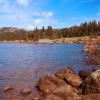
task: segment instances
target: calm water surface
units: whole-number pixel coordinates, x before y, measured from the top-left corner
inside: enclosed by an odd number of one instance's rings
[[[27,85],[32,86],[36,81],[40,77],[48,73],[53,73],[57,71],[62,68],[63,68],[67,66],[71,66],[77,73],[79,70],[86,69],[91,69],[94,67],[87,65],[84,61],[84,55],[82,51],[83,47],[83,44],[25,44],[7,43],[0,43],[0,88],[1,88],[7,84],[12,84],[17,87],[19,86],[17,85],[24,86],[25,86],[27,82]]]

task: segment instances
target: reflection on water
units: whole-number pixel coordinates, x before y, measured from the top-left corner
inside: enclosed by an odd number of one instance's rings
[[[8,84],[12,84],[13,83],[17,88],[17,85],[22,84],[23,87],[26,81],[30,86],[33,84],[33,81],[36,82],[36,81],[39,77],[44,75],[48,73],[55,72],[59,69],[64,67],[66,66],[70,66],[74,68],[74,70],[78,72],[79,70],[84,69],[90,69],[93,67],[89,67],[84,61],[84,55],[82,51],[83,47],[83,44],[25,44],[7,43],[0,43],[0,88],[4,86],[4,85],[8,83]],[[16,82],[16,86],[15,84]]]

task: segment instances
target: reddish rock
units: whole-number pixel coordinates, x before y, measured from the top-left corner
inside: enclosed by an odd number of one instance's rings
[[[10,90],[14,90],[13,89],[11,86],[7,86],[4,88],[4,92],[6,92]]]
[[[9,96],[11,97],[6,97],[0,98],[0,100],[25,100],[24,97],[18,96]]]
[[[95,55],[100,55],[100,48],[99,47],[95,48],[95,49],[93,53]]]
[[[56,76],[62,79],[64,79],[68,73],[74,74],[75,73],[72,68],[68,67],[67,67],[63,69],[61,69],[57,74],[56,72]]]
[[[84,52],[87,54],[96,55],[100,55],[100,48],[96,45],[98,44],[85,44],[84,48]]]
[[[92,72],[83,82],[81,88],[82,86],[82,93],[85,94],[98,93],[100,93],[100,68],[99,70]]]
[[[81,95],[81,100],[100,100],[100,94],[98,93],[96,94],[91,94],[85,95]]]
[[[54,90],[53,93],[54,94],[58,96],[59,97],[63,98],[65,100],[79,100],[80,98],[78,94],[77,95],[77,91],[74,90],[72,86],[68,85],[65,85],[61,87]]]
[[[76,74],[68,74],[68,76],[67,74],[65,78],[67,82],[68,80],[68,83],[74,87],[79,87],[82,82],[82,79]]]
[[[52,95],[48,95],[44,98],[41,100],[64,100],[64,99],[55,95],[51,94]]]
[[[95,44],[91,45],[91,43],[89,46],[89,43],[87,47],[86,44],[84,48],[86,49],[86,52],[85,52],[87,55],[86,60],[88,64],[99,65],[100,65],[100,47]],[[87,53],[87,51],[88,51],[88,52]]]
[[[57,76],[62,79],[65,79],[68,83],[74,87],[79,87],[82,82],[82,80],[79,75],[75,74],[75,73],[72,69],[68,67],[68,68],[63,69],[59,71],[56,75]]]
[[[82,83],[82,79],[76,74],[75,73],[71,68],[67,68],[63,69],[56,74],[56,76],[52,74],[50,74],[40,79],[38,83],[39,90],[41,91],[40,100],[95,100],[93,98],[97,98],[95,97],[97,96],[90,95],[93,94],[100,93],[100,69],[95,71],[80,71],[80,74],[79,75],[84,79]],[[86,95],[79,96],[80,93],[84,94],[88,94]],[[98,97],[96,100],[99,100]],[[77,88],[78,86],[78,90]],[[94,97],[92,98],[92,96]],[[65,80],[67,81],[64,81]]]
[[[41,92],[42,92],[41,99],[42,100],[80,100],[80,98],[78,94],[79,93],[78,90],[70,85],[67,85],[69,84],[62,79],[66,79],[66,75],[65,77],[63,72],[64,70],[64,68],[61,72],[63,73],[60,73],[60,72],[56,74],[56,76],[52,74],[50,74],[40,79],[38,83],[38,87]],[[79,77],[78,75],[74,77],[74,75],[77,75],[74,73],[75,72],[70,69],[72,68],[66,68],[65,71],[66,69],[65,74],[68,75],[69,75],[70,72],[69,80],[72,85],[77,86],[77,84],[79,84],[77,81]],[[76,82],[74,78],[76,77]],[[73,83],[71,83],[72,81],[73,78]]]
[[[52,92],[52,94],[48,95],[45,96],[42,100],[80,100],[80,97],[79,96],[70,85],[64,85],[60,87],[59,87]],[[44,99],[44,98],[45,98],[46,99]]]
[[[86,61],[88,64],[99,65],[100,65],[100,55],[96,56],[97,55],[88,55],[86,59]]]
[[[83,70],[79,72],[79,76],[83,79],[84,79],[90,75],[94,70]]]
[[[67,83],[63,80],[59,78],[52,74],[50,74],[40,79],[37,85],[40,91],[48,93],[50,93],[58,87],[59,87],[63,85]]]

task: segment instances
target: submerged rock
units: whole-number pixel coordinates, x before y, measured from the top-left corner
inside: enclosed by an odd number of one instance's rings
[[[0,98],[0,100],[25,100],[24,97],[20,96],[8,96],[10,97],[6,97]]]
[[[40,100],[40,98],[38,97],[34,97],[30,100]]]
[[[10,90],[14,90],[13,89],[11,86],[7,86],[4,88],[4,92],[6,92]]]
[[[31,93],[31,89],[29,88],[24,88],[21,92],[21,93],[27,95],[25,94],[30,94]]]

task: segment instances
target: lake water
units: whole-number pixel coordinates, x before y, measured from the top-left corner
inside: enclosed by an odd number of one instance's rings
[[[13,85],[19,89],[19,85],[21,88],[27,85],[31,86],[32,87],[34,82],[34,84],[35,84],[39,77],[40,77],[47,74],[48,73],[53,73],[57,71],[62,68],[67,67],[65,66],[70,66],[77,72],[80,70],[88,69],[92,69],[93,67],[86,64],[84,60],[84,53],[82,52],[83,46],[83,44],[25,44],[7,43],[2,43],[1,41],[0,46],[0,88],[2,88],[7,84]]]

